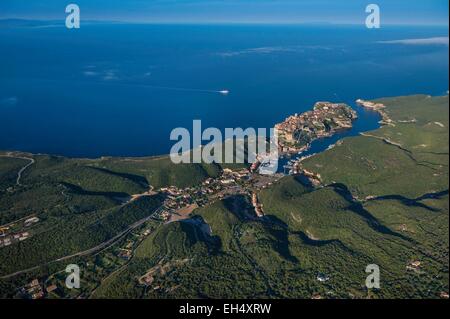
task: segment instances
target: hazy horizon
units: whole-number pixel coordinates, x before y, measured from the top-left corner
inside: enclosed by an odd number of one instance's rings
[[[86,20],[99,21],[114,21],[128,23],[181,23],[198,24],[212,23],[275,24],[363,24],[366,18],[365,7],[372,2],[379,5],[381,10],[382,23],[386,25],[435,25],[448,26],[448,13],[449,5],[447,0],[417,1],[412,2],[405,0],[380,0],[376,1],[358,0],[339,1],[323,0],[305,0],[301,1],[287,0],[177,0],[130,0],[125,2],[114,0],[98,0],[94,2],[86,0],[72,1],[80,6],[82,18]],[[16,19],[53,20],[64,19],[66,15],[64,11],[66,4],[56,0],[31,1],[19,0],[3,0],[0,4],[0,19]]]

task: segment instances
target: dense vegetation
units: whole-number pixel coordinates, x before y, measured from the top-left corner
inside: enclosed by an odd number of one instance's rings
[[[345,139],[335,147],[304,161],[303,167],[321,175],[322,185],[316,188],[304,185],[298,177],[286,177],[258,194],[266,216],[257,219],[247,196],[233,196],[194,211],[194,216],[189,220],[167,224],[154,223],[148,236],[131,233],[114,247],[92,256],[73,257],[84,268],[83,296],[95,298],[266,298],[310,298],[314,296],[325,298],[439,298],[440,294],[449,290],[449,275],[448,112],[448,97],[413,96],[380,100],[393,123],[362,136]],[[37,161],[23,173],[21,185],[16,185],[17,173],[28,161],[16,158],[0,158],[0,223],[4,224],[32,214],[40,217],[41,221],[27,230],[33,235],[25,241],[0,249],[0,276],[41,264],[48,266],[0,281],[0,296],[14,296],[13,289],[36,277],[64,281],[57,272],[64,268],[64,263],[48,263],[58,258],[89,249],[118,235],[133,223],[152,214],[162,201],[161,196],[143,197],[133,202],[125,202],[129,196],[147,191],[151,185],[156,188],[172,185],[183,187],[195,185],[207,178],[217,176],[222,168],[218,165],[174,165],[167,157],[149,158],[104,158],[96,160],[76,160],[47,156],[32,156]],[[381,271],[381,289],[368,290],[365,286],[368,264],[378,264]],[[118,260],[116,250],[134,237],[133,256],[129,261]],[[410,268],[412,262],[420,262],[420,266]],[[76,296],[66,291],[59,296]]]
[[[0,263],[0,276],[35,266],[44,265],[48,262],[95,246],[113,237],[135,222],[151,214],[162,202],[161,196],[144,197],[132,203],[124,205],[131,195],[147,192],[150,186],[155,187],[174,185],[182,187],[196,184],[211,176],[216,176],[220,168],[214,165],[175,165],[167,158],[150,158],[135,160],[140,163],[130,167],[130,159],[101,159],[97,160],[77,159],[68,159],[60,157],[23,154],[16,153],[6,157],[0,157],[0,172],[4,186],[0,191],[0,226],[13,222],[9,231],[20,230],[30,232],[31,238],[6,247],[0,247],[0,259],[9,261]],[[21,180],[21,185],[16,185],[17,172],[30,161],[18,157],[34,157],[35,163],[24,171]],[[40,220],[38,224],[22,229],[22,220],[36,215]],[[147,174],[139,175],[144,170]]]

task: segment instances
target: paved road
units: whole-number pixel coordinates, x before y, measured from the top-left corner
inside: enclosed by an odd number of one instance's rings
[[[29,162],[29,163],[20,169],[17,175],[16,184],[16,185],[20,186],[20,180],[24,171],[30,166],[34,164],[35,162],[36,161],[32,158],[28,157],[17,156],[11,155],[0,155],[0,157],[14,158],[19,159],[28,160]]]
[[[161,211],[162,207],[161,206],[148,216],[138,221],[131,225],[126,229],[112,238],[90,249],[73,254],[65,256],[43,264],[26,269],[0,277],[0,279],[6,279],[25,273],[35,270],[39,269],[41,267],[66,260],[76,257],[86,256],[101,250],[111,245],[128,233],[148,221]]]

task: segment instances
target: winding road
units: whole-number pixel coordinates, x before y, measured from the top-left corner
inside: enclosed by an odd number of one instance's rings
[[[162,206],[155,210],[152,214],[134,223],[129,226],[124,230],[115,236],[104,242],[96,246],[89,249],[59,258],[27,269],[22,270],[6,275],[0,277],[0,279],[6,279],[25,273],[35,270],[39,269],[41,267],[73,258],[78,257],[89,255],[99,251],[110,246],[127,234],[131,231],[137,228],[143,224],[148,221],[161,211]],[[19,170],[17,174],[16,185],[20,186],[22,184],[20,182],[23,172],[36,162],[32,157],[18,156],[9,153],[0,155],[0,157],[9,158],[28,160],[29,162]],[[124,206],[139,198],[142,194],[137,196],[128,202],[124,204]],[[146,193],[147,196],[152,193]]]
[[[19,186],[21,185],[20,180],[24,171],[29,167],[35,163],[35,161],[33,158],[29,157],[16,156],[9,154],[5,154],[7,155],[0,155],[0,157],[12,158],[19,159],[27,160],[30,162],[27,164],[19,170],[17,174],[16,185]]]
[[[48,265],[66,260],[76,257],[80,257],[92,254],[110,246],[127,234],[131,231],[148,221],[161,211],[162,207],[157,208],[153,213],[146,217],[136,222],[131,225],[126,229],[110,239],[96,246],[89,249],[59,258],[27,269],[22,270],[6,275],[0,277],[0,279],[6,279],[25,273],[35,270]]]

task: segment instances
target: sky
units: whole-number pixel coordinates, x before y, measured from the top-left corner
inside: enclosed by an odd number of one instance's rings
[[[160,23],[320,23],[353,24],[364,23],[367,15],[365,11],[366,6],[371,3],[378,4],[381,10],[382,24],[430,25],[448,25],[449,0],[443,0],[0,0],[0,18],[53,19],[65,19],[65,6],[71,3],[79,5],[82,18],[90,20],[109,20],[133,22]]]

